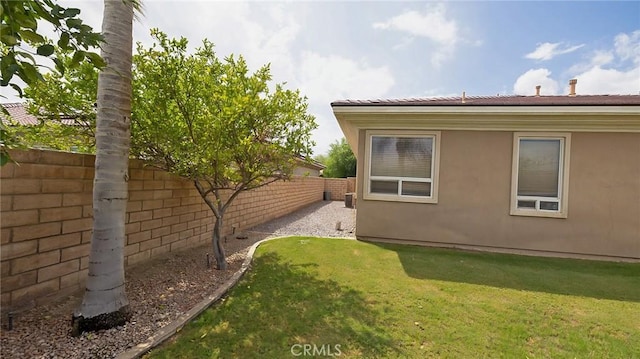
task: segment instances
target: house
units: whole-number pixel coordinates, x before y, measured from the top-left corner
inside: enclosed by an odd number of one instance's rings
[[[358,160],[357,189],[358,206],[356,235],[361,240],[401,243],[537,255],[616,260],[640,261],[640,95],[576,95],[573,79],[569,96],[503,96],[386,100],[352,100],[336,101],[331,104],[334,114]]]
[[[296,166],[293,171],[293,175],[302,176],[320,177],[322,172],[326,166],[314,160],[306,160],[304,157],[300,156],[296,158]]]
[[[11,117],[10,119],[3,113],[0,112],[0,120],[7,125],[32,126],[40,124],[41,120],[27,111],[27,106],[23,103],[2,103],[1,106],[8,112]],[[60,123],[67,125],[79,125],[71,116],[60,116]]]

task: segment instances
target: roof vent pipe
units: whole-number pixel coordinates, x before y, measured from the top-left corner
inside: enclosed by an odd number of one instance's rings
[[[569,81],[570,89],[569,96],[576,96],[576,89],[577,79],[572,79]]]
[[[536,89],[536,93],[535,96],[538,97],[540,96],[540,93],[541,85],[538,85],[534,88]]]
[[[466,93],[467,92],[463,91],[462,94],[461,102],[464,103],[466,103]]]

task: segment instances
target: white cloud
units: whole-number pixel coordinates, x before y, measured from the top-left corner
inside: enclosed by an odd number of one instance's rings
[[[620,33],[614,37],[610,48],[594,50],[584,61],[571,65],[563,74],[562,86],[559,86],[558,80],[551,77],[551,72],[547,69],[533,69],[523,73],[515,82],[513,91],[517,94],[530,95],[535,93],[535,85],[542,85],[542,94],[558,94],[559,89],[563,94],[569,93],[568,79],[573,78],[577,79],[576,94],[581,95],[606,94],[640,94],[640,29],[629,33]],[[537,48],[539,59],[544,59],[545,53],[553,55],[571,49],[565,46],[564,50],[555,48],[550,50],[540,51],[541,45]]]
[[[561,43],[547,43],[538,44],[538,47],[534,51],[530,53],[525,55],[525,58],[544,61],[549,60],[559,55],[566,54],[577,50],[584,46],[584,44],[577,45],[573,46],[566,46]]]
[[[408,33],[415,36],[425,37],[441,44],[449,44],[454,43],[458,40],[457,36],[458,30],[456,22],[446,18],[446,10],[443,4],[434,7],[427,12],[423,14],[417,11],[409,11],[393,17],[385,22],[377,22],[372,25],[377,29],[392,29]]]
[[[568,72],[572,74],[582,73],[594,67],[598,67],[610,64],[615,60],[615,56],[613,51],[597,50],[590,55],[586,61],[572,65]]]
[[[630,59],[635,63],[640,63],[640,30],[636,30],[629,35],[629,34],[622,33],[617,35],[614,40],[614,45],[616,54],[624,61]]]
[[[536,86],[541,85],[541,95],[556,95],[559,89],[558,82],[550,77],[552,72],[547,69],[543,68],[533,69],[529,70],[520,76],[516,81],[513,88],[513,93],[520,95],[534,95]]]
[[[286,10],[285,4],[272,4],[240,2],[208,2],[189,2],[188,6],[180,2],[150,2],[146,7],[146,14],[136,26],[136,39],[148,45],[150,44],[148,29],[156,26],[173,38],[183,36],[189,39],[191,48],[200,46],[202,39],[207,38],[215,44],[215,50],[220,58],[232,54],[244,56],[250,69],[255,70],[268,63],[272,64],[271,69],[276,82],[290,80],[292,76],[291,48],[300,31],[301,27],[296,18],[296,12]],[[174,16],[179,13],[181,19],[188,19],[188,26],[182,21],[176,21]]]
[[[357,61],[337,55],[324,56],[313,52],[305,51],[302,55],[298,71],[298,84],[301,91],[315,102],[328,104],[334,100],[352,98],[374,98],[385,95],[396,82],[388,66],[374,67],[363,61]]]
[[[300,89],[301,93],[309,97],[310,111],[315,116],[320,126],[314,133],[314,139],[317,143],[314,153],[324,153],[329,149],[329,145],[343,136],[342,132],[337,123],[331,111],[330,102],[343,99],[366,99],[377,98],[385,96],[396,82],[391,71],[386,65],[377,67],[370,65],[364,61],[357,61],[337,55],[330,55],[326,56],[307,51],[302,54],[299,64],[296,87]]]
[[[609,51],[596,51],[592,58],[591,59],[591,65],[594,66],[602,66],[611,63],[614,59],[614,55]]]
[[[576,87],[576,94],[640,94],[640,66],[624,71],[613,69],[605,69],[599,66],[596,66],[586,71],[573,76],[578,79],[578,83]]]
[[[596,50],[586,62],[572,66],[569,72],[572,77],[579,80],[575,91],[579,94],[640,94],[640,29],[630,33],[620,33],[614,37],[611,49],[603,50]]]
[[[389,30],[394,30],[399,31],[414,37],[425,38],[432,41],[436,46],[432,53],[431,58],[432,65],[436,67],[441,66],[443,62],[452,56],[456,45],[461,39],[456,21],[447,17],[445,4],[439,4],[429,8],[426,12],[422,13],[414,10],[407,11],[382,22],[376,22],[372,25],[374,29]],[[408,43],[406,38],[399,46],[401,47]]]

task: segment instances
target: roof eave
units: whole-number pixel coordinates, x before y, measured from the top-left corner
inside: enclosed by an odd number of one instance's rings
[[[335,106],[332,111],[353,151],[357,156],[359,130],[368,129],[418,129],[441,130],[501,131],[582,132],[623,132],[640,133],[640,106],[493,106],[471,107],[449,106]]]

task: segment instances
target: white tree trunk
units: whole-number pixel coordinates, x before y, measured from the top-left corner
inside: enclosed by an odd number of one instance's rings
[[[102,46],[101,56],[105,59],[107,66],[99,73],[97,99],[96,153],[94,187],[93,192],[93,229],[86,290],[81,306],[74,315],[74,329],[79,333],[88,330],[96,330],[121,325],[129,319],[128,302],[125,291],[124,262],[123,250],[125,243],[125,220],[128,192],[128,160],[130,141],[130,123],[132,90],[131,79],[133,4],[131,0],[105,0],[102,31],[105,41]]]

